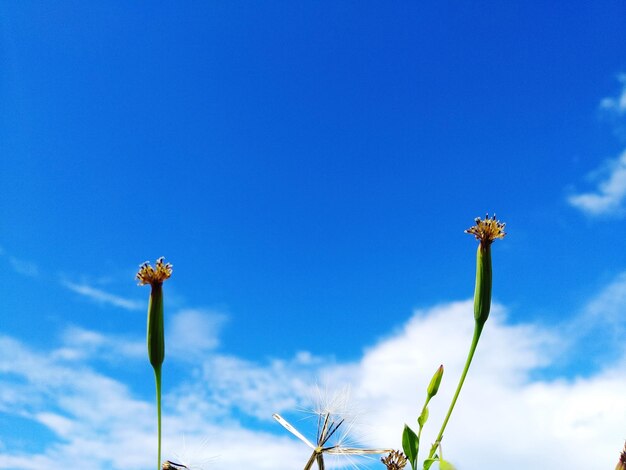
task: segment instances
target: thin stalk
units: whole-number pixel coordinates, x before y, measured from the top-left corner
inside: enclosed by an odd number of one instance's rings
[[[318,470],[325,470],[325,465],[324,460],[323,453],[319,453],[317,456],[317,458]]]
[[[417,444],[418,442],[417,452],[415,457],[415,461],[416,465],[419,460],[419,445],[421,442],[421,436],[423,428],[423,424],[420,424],[417,436]],[[420,416],[422,416],[424,412],[424,411],[427,407],[429,400],[430,399],[427,399],[420,414]]]
[[[304,470],[310,470],[315,462],[318,454],[318,451],[316,450],[315,449],[310,458],[306,464],[304,468]]]
[[[472,341],[466,362],[461,376],[456,390],[446,416],[440,430],[436,440],[431,448],[428,459],[433,458],[437,448],[443,437],[444,432],[464,383],[467,374],[475,352],[484,324],[480,324],[476,321]]]
[[[156,395],[157,413],[158,435],[158,453],[157,470],[161,470],[161,405],[161,365],[154,367],[155,378],[156,386]]]

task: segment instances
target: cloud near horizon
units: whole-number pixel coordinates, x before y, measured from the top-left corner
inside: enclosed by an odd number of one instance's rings
[[[353,407],[361,413],[352,435],[366,446],[399,448],[403,423],[415,423],[430,376],[442,362],[446,370],[439,394],[432,402],[422,442],[433,441],[461,372],[473,328],[472,301],[442,303],[416,312],[400,330],[392,332],[365,350],[359,360],[346,363],[297,351],[292,357],[256,362],[210,350],[216,338],[203,345],[211,352],[164,396],[164,458],[179,459],[206,468],[236,468],[290,470],[301,467],[310,454],[306,446],[273,421],[270,414],[278,412],[309,436],[298,411],[312,406],[308,401],[318,382],[330,390],[350,386]],[[556,326],[508,323],[505,307],[494,305],[465,386],[442,442],[446,457],[465,470],[525,469],[534,467],[579,470],[613,466],[623,443],[626,418],[626,355],[622,352],[617,359],[585,377],[554,376],[550,379],[537,379],[537,372],[548,369],[576,347],[559,337]],[[153,405],[149,398],[140,399],[141,393],[95,369],[87,353],[69,358],[56,352],[68,347],[89,349],[107,344],[107,335],[74,328],[62,337],[62,345],[54,351],[38,351],[16,338],[0,336],[0,376],[4,385],[0,393],[0,413],[26,420],[50,433],[49,445],[35,452],[13,447],[11,442],[0,443],[0,468],[29,469],[52,468],[61,461],[83,469],[150,469],[154,456],[144,450],[154,448]],[[581,318],[607,306],[614,309],[626,302],[621,294],[622,276],[590,301]],[[194,314],[180,317],[182,324],[193,325],[206,320]],[[355,457],[353,463],[363,467],[370,461]]]

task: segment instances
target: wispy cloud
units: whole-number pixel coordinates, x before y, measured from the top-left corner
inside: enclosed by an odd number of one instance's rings
[[[601,109],[616,113],[618,115],[622,115],[626,114],[626,74],[621,74],[618,78],[622,85],[622,89],[620,93],[615,97],[609,97],[602,99],[600,105]]]
[[[626,198],[626,149],[616,158],[606,160],[599,168],[587,176],[595,183],[595,188],[589,191],[571,194],[567,199],[569,204],[590,216],[624,216],[626,212],[624,205]],[[615,128],[618,133],[623,125],[623,118],[626,114],[626,73],[618,76],[623,88],[617,96],[604,98],[600,103],[600,109],[608,116],[615,118]]]
[[[624,215],[623,203],[626,198],[626,150],[617,159],[606,161],[602,170],[594,172],[594,176],[600,174],[604,177],[598,183],[594,191],[572,195],[568,197],[568,201],[571,205],[592,216],[607,215]]]
[[[195,460],[215,458],[206,468],[243,468],[285,470],[301,467],[308,457],[307,449],[272,422],[271,414],[277,411],[291,421],[290,412],[304,408],[318,378],[337,387],[350,383],[355,406],[366,413],[361,418],[365,438],[362,445],[399,448],[402,423],[415,420],[430,376],[441,362],[446,368],[439,395],[433,400],[423,442],[431,442],[445,412],[464,361],[473,326],[472,301],[448,303],[415,312],[402,329],[372,345],[355,362],[343,363],[298,352],[291,358],[253,361],[208,350],[200,368],[194,368],[164,397],[165,457],[179,455],[183,445],[202,448]],[[504,307],[495,305],[457,409],[450,422],[444,441],[447,457],[467,470],[546,468],[611,468],[622,445],[623,424],[626,420],[626,357],[622,355],[585,378],[540,380],[533,374],[558,362],[562,349],[560,332],[537,324],[509,324]],[[8,416],[19,416],[48,428],[54,437],[37,453],[18,452],[7,445],[0,452],[0,468],[33,469],[52,467],[61,460],[79,468],[144,469],[153,463],[144,450],[154,446],[153,403],[137,399],[128,386],[92,368],[88,353],[72,362],[48,351],[36,351],[16,339],[0,336],[0,409]],[[64,335],[64,344],[88,351],[109,346],[116,338],[75,328]],[[623,303],[623,278],[619,277],[590,303],[585,312]],[[179,317],[180,325],[194,325],[198,319],[198,313]],[[209,348],[216,343],[210,341],[203,345]]]
[[[243,359],[232,355],[212,355],[203,361],[200,381],[186,381],[180,388],[178,395],[181,399],[177,405],[182,412],[190,412],[198,407],[198,402],[206,403],[201,407],[206,410],[212,403],[213,410],[221,414],[236,411],[259,420],[271,422],[273,413],[296,409],[304,407],[309,395],[309,389],[317,377],[325,376],[324,363],[328,368],[332,363],[319,360],[303,362],[298,354],[293,358],[272,360],[262,364]],[[349,374],[344,374],[342,381],[349,380]]]
[[[616,276],[594,297],[589,301],[579,313],[571,318],[562,326],[561,330],[568,343],[565,356],[570,364],[576,364],[578,371],[582,374],[612,362],[617,357],[626,353],[626,347],[623,340],[626,330],[626,278],[626,271]],[[603,338],[599,342],[598,338]]]
[[[227,320],[227,315],[213,310],[201,309],[196,308],[194,309],[184,309],[177,312],[172,316],[168,328],[168,337],[173,339],[168,345],[168,350],[178,358],[195,360],[199,356],[205,355],[207,351],[212,350],[218,346],[219,342],[219,334],[223,325]]]
[[[141,310],[146,306],[141,302],[125,298],[94,287],[84,283],[80,284],[65,280],[61,280],[61,284],[68,289],[89,299],[98,303],[111,305],[128,310]]]
[[[27,454],[11,450],[11,435],[7,434],[2,437],[8,448],[0,450],[0,468],[29,469],[54,468],[60,462],[72,462],[72,467],[89,469],[108,468],[146,468],[144,457],[138,455],[137,448],[146,448],[152,440],[151,406],[147,403],[134,399],[126,386],[102,374],[95,372],[85,365],[65,365],[50,354],[33,350],[17,340],[7,337],[0,337],[0,371],[4,389],[18,391],[12,394],[0,393],[0,409],[11,415],[16,415],[47,428],[57,439],[42,453]]]
[[[8,259],[10,264],[15,271],[20,274],[30,277],[35,277],[39,275],[39,269],[37,265],[33,262],[28,261],[17,258],[13,256],[9,256]]]
[[[114,335],[107,335],[94,331],[74,326],[65,329],[62,335],[63,346],[52,352],[52,356],[61,360],[70,361],[84,361],[95,358],[116,362],[123,361],[129,359],[145,359],[146,355],[146,351],[145,338],[137,339],[130,339],[125,337]]]
[[[4,248],[0,245],[0,256],[6,255],[8,261],[12,269],[17,273],[25,276],[32,277],[37,277],[39,274],[39,268],[37,264],[31,261],[28,261],[14,256],[6,252]]]

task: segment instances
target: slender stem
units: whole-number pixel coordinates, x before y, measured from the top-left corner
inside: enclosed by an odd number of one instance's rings
[[[158,453],[157,470],[161,470],[161,365],[154,367],[156,387],[157,416],[158,426]]]
[[[416,466],[419,460],[418,455],[419,457],[419,448],[421,441],[421,436],[423,428],[423,423],[419,425],[419,428],[417,436],[417,444],[418,442],[417,452],[415,458],[415,462]],[[419,416],[421,417],[423,415],[424,411],[427,407],[428,404],[430,400],[431,399],[427,397],[427,399],[425,403]]]
[[[319,453],[317,456],[317,458],[318,470],[325,470],[325,465],[323,455],[323,453]]]
[[[472,341],[466,362],[455,393],[439,433],[435,442],[431,448],[429,455],[429,459],[433,457],[439,444],[443,437],[444,432],[453,410],[463,385],[471,363],[484,325],[476,322]]]
[[[318,452],[317,453],[317,449],[315,450],[314,450],[310,458],[306,464],[304,468],[304,470],[309,470],[312,468],[313,464],[316,460]]]

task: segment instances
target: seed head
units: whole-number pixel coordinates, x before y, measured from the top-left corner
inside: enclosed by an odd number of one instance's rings
[[[139,281],[139,285],[160,285],[172,275],[172,264],[164,262],[164,257],[160,257],[155,264],[156,268],[153,268],[148,261],[147,261],[140,265],[140,268],[135,278]]]
[[[475,219],[475,225],[466,230],[465,233],[472,234],[483,245],[487,244],[488,245],[498,238],[504,238],[506,234],[504,231],[505,224],[497,220],[495,213],[491,219],[488,214],[487,214],[484,220],[479,217]]]
[[[407,458],[402,452],[397,450],[393,450],[393,451],[389,453],[386,457],[380,459],[384,465],[385,464],[388,470],[401,470],[406,466],[407,462]]]

